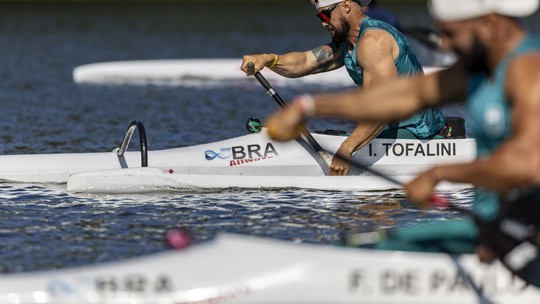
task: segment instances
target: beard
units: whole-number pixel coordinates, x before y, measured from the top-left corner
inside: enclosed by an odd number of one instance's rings
[[[467,53],[463,52],[455,52],[462,58],[465,63],[467,70],[472,73],[483,72],[488,71],[488,65],[487,61],[488,55],[488,51],[485,45],[481,42],[476,33],[473,36],[473,41],[471,50]]]
[[[334,32],[332,35],[332,42],[338,45],[339,45],[346,42],[347,40],[347,36],[350,30],[350,25],[346,22],[344,18],[342,18],[338,21],[340,22],[339,27],[342,30],[337,30],[336,27],[332,27],[334,28]]]

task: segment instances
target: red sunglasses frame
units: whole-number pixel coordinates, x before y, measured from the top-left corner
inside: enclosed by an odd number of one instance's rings
[[[341,3],[339,2],[334,4],[327,9],[322,10],[318,13],[316,15],[322,22],[329,23],[331,18],[331,14],[334,9]]]

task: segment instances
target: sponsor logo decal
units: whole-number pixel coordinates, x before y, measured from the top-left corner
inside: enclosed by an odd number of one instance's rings
[[[230,158],[230,166],[235,166],[264,160],[280,155],[271,142],[264,145],[254,144],[243,146],[237,146],[222,148],[220,148],[220,152],[216,152],[212,150],[206,150],[204,153],[207,160],[211,161],[217,159],[225,160]],[[230,153],[229,155],[225,155],[224,153]]]
[[[228,156],[226,156],[221,153],[218,153],[212,150],[207,150],[204,152],[206,160],[213,160],[217,158],[222,159],[226,159],[230,157]]]
[[[484,131],[488,137],[494,139],[499,138],[504,135],[506,120],[505,122],[504,109],[501,105],[497,104],[492,104],[487,107],[485,111],[483,125]]]
[[[111,293],[122,292],[145,293],[165,293],[174,291],[174,287],[170,278],[166,275],[150,276],[135,274],[126,275],[116,276],[112,275],[108,276],[100,276],[95,279],[95,290],[100,293],[105,293],[109,292]]]
[[[68,295],[72,296],[81,294],[79,291],[68,283],[60,279],[53,279],[48,282],[47,283],[47,291],[51,294],[57,296]]]

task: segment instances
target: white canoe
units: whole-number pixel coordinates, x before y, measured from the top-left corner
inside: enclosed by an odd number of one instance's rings
[[[130,193],[199,188],[288,188],[292,187],[331,190],[379,190],[393,188],[397,186],[360,170],[352,170],[350,177],[333,177],[325,176],[326,165],[305,141],[276,142],[271,140],[264,129],[260,133],[247,135],[216,142],[186,147],[148,151],[148,168],[142,168],[141,152],[130,151],[119,157],[116,152],[39,154],[23,155],[0,155],[0,180],[10,182],[45,183],[67,183],[68,191],[79,192]],[[476,156],[475,139],[461,139],[414,140],[402,139],[376,139],[355,154],[353,160],[360,162],[380,172],[402,181],[407,181],[415,174],[436,164],[472,161]],[[312,134],[324,150],[334,153],[346,137],[329,135]],[[465,187],[465,185],[446,185],[441,187]]]
[[[315,303],[426,304],[472,304],[482,303],[535,304],[540,303],[540,289],[525,285],[523,281],[514,277],[498,263],[490,265],[480,264],[476,256],[468,255],[453,257],[445,254],[429,253],[384,251],[305,244],[235,235],[222,235],[210,242],[195,245],[182,251],[166,252],[122,261],[77,268],[30,273],[0,275],[0,303],[52,303],[56,304],[115,303],[140,303],[151,304],[176,303]],[[474,290],[481,289],[480,297]],[[470,282],[464,275],[471,277]]]
[[[237,80],[247,80],[248,78],[240,69],[242,59],[172,59],[168,60],[141,60],[93,63],[76,67],[73,72],[73,78],[76,83],[97,84],[121,84],[144,85],[152,84],[161,85],[188,85],[192,86],[203,85],[207,86],[215,82]],[[273,85],[295,85],[312,84],[334,86],[353,86],[354,84],[344,68],[339,70],[292,79],[280,76],[269,70],[264,71],[265,78]],[[425,69],[427,74],[442,68],[431,67]]]

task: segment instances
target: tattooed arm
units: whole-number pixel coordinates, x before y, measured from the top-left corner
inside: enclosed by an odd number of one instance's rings
[[[243,61],[241,69],[249,75],[252,75],[265,67],[269,68],[278,74],[285,77],[294,78],[302,77],[307,75],[319,73],[333,70],[343,66],[343,60],[342,47],[333,43],[329,43],[309,51],[301,52],[293,52],[281,55],[278,55],[278,61],[274,64],[276,57],[272,54],[245,55]],[[256,68],[252,70],[247,69],[247,62],[253,62]]]

